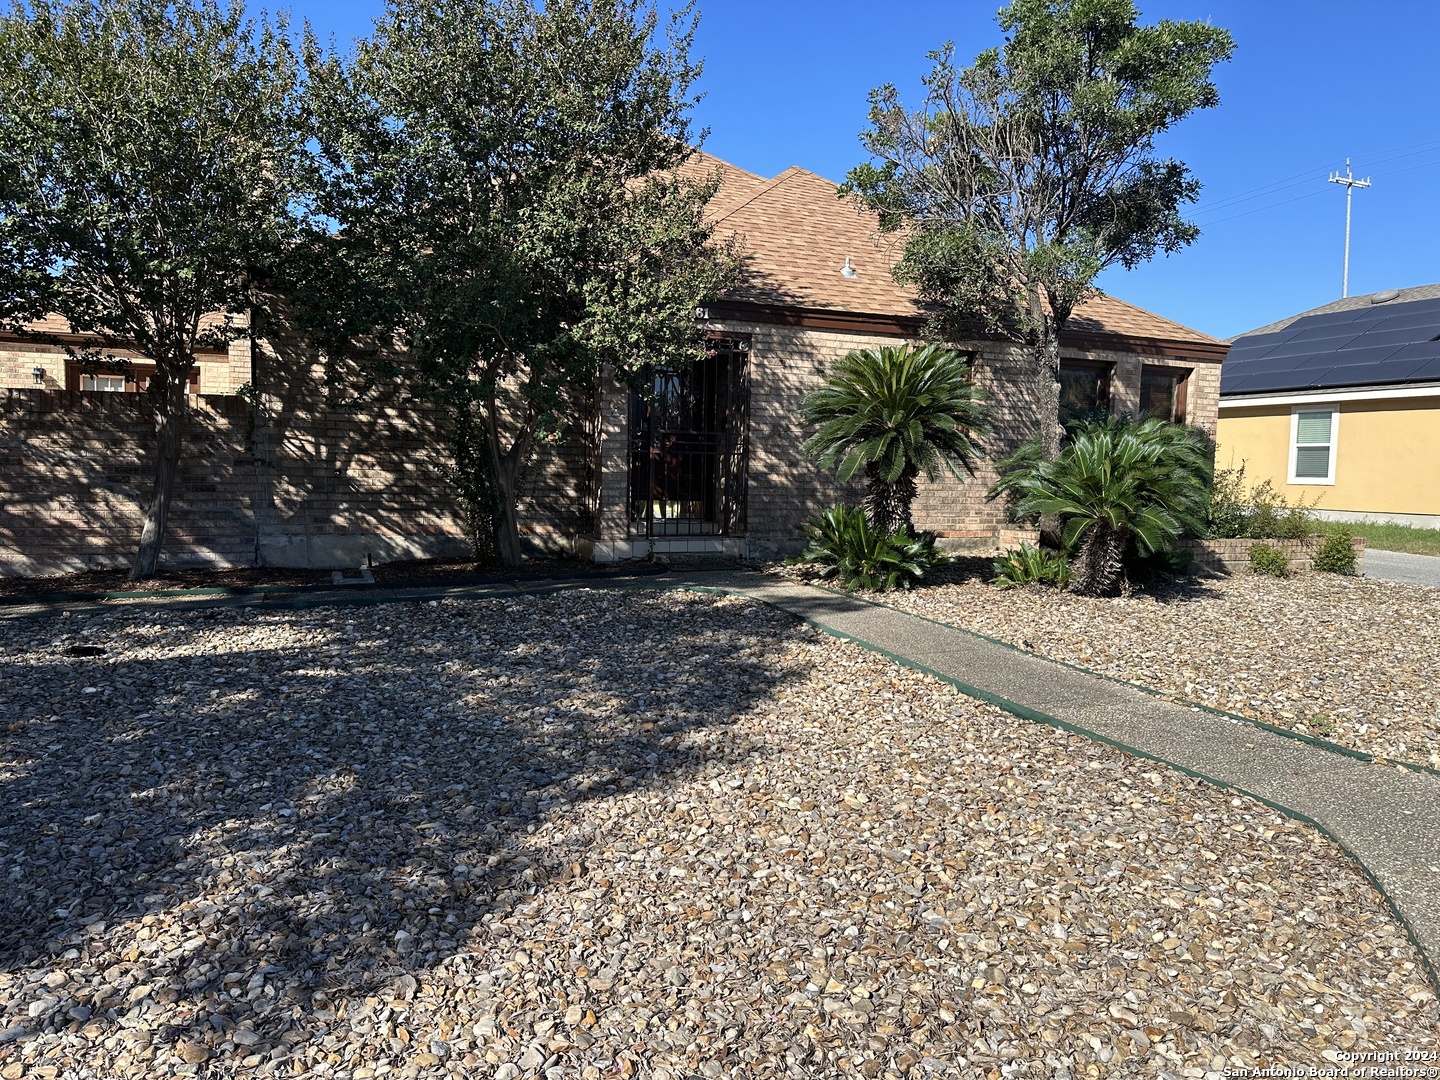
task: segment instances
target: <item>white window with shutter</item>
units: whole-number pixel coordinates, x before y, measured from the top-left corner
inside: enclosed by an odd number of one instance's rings
[[[1292,409],[1288,483],[1304,485],[1333,485],[1335,481],[1336,440],[1338,424],[1338,411],[1331,409],[1319,409],[1300,406]]]

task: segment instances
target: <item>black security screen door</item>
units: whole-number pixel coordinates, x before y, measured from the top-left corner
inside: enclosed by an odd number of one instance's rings
[[[682,369],[648,368],[642,375],[642,389],[631,394],[629,503],[632,536],[726,536],[744,533],[748,429],[748,338],[719,338],[711,340],[705,356]]]

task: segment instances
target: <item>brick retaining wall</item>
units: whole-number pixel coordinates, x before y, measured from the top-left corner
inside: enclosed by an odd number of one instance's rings
[[[1224,574],[1249,571],[1250,548],[1257,543],[1264,543],[1283,550],[1290,559],[1289,569],[1293,572],[1306,572],[1313,569],[1313,557],[1324,541],[1324,537],[1313,537],[1306,539],[1229,539],[1184,541],[1179,547],[1193,556],[1192,571],[1201,573]],[[1356,555],[1356,573],[1363,573],[1365,540],[1357,536],[1352,541]]]

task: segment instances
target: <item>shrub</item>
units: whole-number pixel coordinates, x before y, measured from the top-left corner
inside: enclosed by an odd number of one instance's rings
[[[1347,533],[1338,533],[1328,536],[1313,557],[1314,570],[1332,573],[1350,575],[1354,575],[1356,561],[1352,537]]]
[[[1125,571],[1127,580],[1134,585],[1143,585],[1162,577],[1179,577],[1188,574],[1195,561],[1193,554],[1187,551],[1177,549],[1159,551],[1146,555],[1133,554],[1127,561]]]
[[[824,387],[807,396],[803,404],[804,420],[817,428],[805,444],[805,452],[826,467],[835,467],[842,482],[863,473],[867,487],[865,509],[871,525],[886,534],[913,529],[911,510],[920,474],[932,480],[945,471],[960,479],[962,471],[973,474],[980,452],[971,437],[989,430],[990,412],[969,373],[969,361],[961,354],[935,346],[915,347],[872,348],[853,352],[840,361]]]
[[[1219,539],[1244,537],[1247,532],[1251,509],[1245,498],[1245,468],[1243,463],[1236,469],[1216,469],[1211,491],[1207,515],[1208,537]]]
[[[913,535],[904,529],[891,536],[871,527],[862,508],[837,505],[806,522],[803,528],[809,540],[807,548],[791,564],[811,564],[820,567],[822,578],[838,577],[844,587],[887,592],[897,587],[909,589],[943,558],[935,546],[935,536],[929,532]]]
[[[1068,563],[1063,554],[1032,546],[1023,542],[1020,548],[1007,551],[991,565],[996,576],[992,584],[999,589],[1012,588],[1036,584],[1064,588],[1070,583],[1072,576]]]
[[[1257,542],[1251,545],[1249,556],[1250,567],[1253,573],[1282,578],[1289,577],[1289,558],[1283,550],[1275,546],[1262,542]]]
[[[998,464],[1002,476],[990,495],[1008,494],[1014,498],[1012,513],[1020,519],[1049,514],[1060,517],[1065,547],[1077,551],[1072,566],[1075,592],[1103,596],[1119,587],[1126,566],[1137,558],[1172,549],[1181,536],[1203,534],[1213,472],[1205,437],[1195,430],[1153,418],[1137,423],[1123,417],[1073,427],[1073,440],[1054,461],[1045,461],[1034,440]]]
[[[1259,539],[1304,539],[1316,532],[1316,525],[1309,508],[1302,502],[1291,504],[1281,493],[1274,491],[1271,481],[1265,480],[1252,490],[1249,497],[1251,509],[1246,531],[1247,536]]]
[[[1267,479],[1246,492],[1245,468],[1243,463],[1235,469],[1216,470],[1208,502],[1207,516],[1208,534],[1211,538],[1304,539],[1316,533],[1317,525],[1311,513],[1313,506],[1300,501],[1292,503]]]

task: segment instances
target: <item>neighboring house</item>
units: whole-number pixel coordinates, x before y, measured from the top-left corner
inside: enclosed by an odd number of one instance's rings
[[[1223,467],[1245,466],[1246,482],[1252,485],[1269,479],[1277,491],[1315,506],[1321,516],[1341,520],[1371,520],[1440,527],[1440,284],[1347,298],[1235,337],[1221,384],[1217,464]]]
[[[837,196],[837,185],[795,166],[768,180],[701,153],[689,166],[697,175],[720,170],[723,182],[711,208],[720,236],[735,236],[745,253],[742,285],[701,313],[713,346],[711,356],[691,371],[652,373],[653,403],[617,383],[605,389],[586,502],[595,512],[573,531],[579,551],[603,561],[664,553],[722,552],[766,556],[799,549],[802,521],[849,492],[803,457],[803,396],[822,385],[830,368],[852,350],[919,340],[925,318],[912,293],[896,284],[890,272],[900,253],[896,239],[879,235],[876,218]],[[1224,343],[1110,297],[1099,297],[1079,307],[1062,338],[1062,408],[1074,414],[1100,409],[1182,420],[1213,432]],[[1009,343],[975,341],[955,344],[973,357],[974,377],[993,405],[997,430],[984,444],[988,456],[973,479],[923,484],[915,509],[917,527],[938,531],[952,546],[995,547],[1007,529],[1002,505],[985,497],[995,477],[991,463],[1038,430],[1029,354]],[[552,532],[563,537],[567,529],[552,521]]]
[[[63,318],[51,317],[32,324],[35,334],[24,336],[0,331],[0,388],[27,389],[31,388],[91,392],[139,392],[145,389],[155,364],[132,350],[106,350],[109,355],[130,362],[124,370],[110,366],[88,371],[65,353],[65,343],[80,349],[91,343],[82,335],[73,333]],[[199,349],[187,390],[190,394],[231,395],[251,378],[250,341],[247,335],[231,342],[228,349]]]

